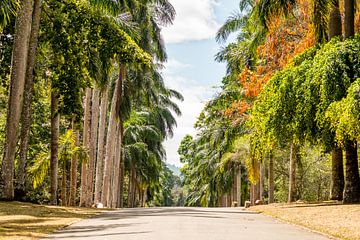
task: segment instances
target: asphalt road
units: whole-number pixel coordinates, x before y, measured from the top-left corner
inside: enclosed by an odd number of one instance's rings
[[[136,240],[238,240],[242,239],[247,240],[324,240],[329,238],[288,224],[281,223],[271,218],[258,214],[246,211],[241,208],[150,208],[146,209],[127,209],[106,213],[96,217],[78,222],[44,239],[73,239],[100,240],[104,239],[109,240],[113,239]]]

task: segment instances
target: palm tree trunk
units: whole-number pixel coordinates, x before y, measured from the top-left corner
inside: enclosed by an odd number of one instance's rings
[[[259,190],[259,200],[261,201],[265,200],[263,198],[264,193],[264,189],[265,175],[265,171],[264,164],[262,163],[260,163],[260,181],[259,185],[260,183]]]
[[[16,199],[22,199],[26,194],[26,172],[27,154],[31,121],[31,117],[32,113],[31,108],[33,92],[34,78],[34,69],[36,61],[36,51],[38,43],[38,39],[40,23],[41,13],[41,0],[34,0],[34,8],[33,12],[32,21],[31,33],[29,43],[29,49],[27,62],[26,77],[25,85],[23,106],[22,111],[21,122],[20,145],[19,161],[17,174]]]
[[[26,72],[27,60],[29,45],[29,40],[31,29],[33,6],[33,0],[22,0],[20,3],[20,9],[16,18],[13,48],[9,95],[6,125],[6,130],[3,161],[2,162],[0,187],[1,199],[6,200],[12,200],[14,197],[14,187],[13,183],[14,177],[14,166],[16,147],[18,136],[18,132],[22,106]]]
[[[71,165],[70,184],[70,197],[69,202],[70,206],[75,206],[76,204],[76,199],[77,181],[77,177],[78,159],[77,154],[73,154],[71,160]],[[77,128],[73,122],[72,126],[75,142],[75,146],[78,147],[79,145],[79,132]]]
[[[63,165],[62,175],[61,190],[61,204],[62,206],[66,206],[67,204],[67,185],[66,187],[67,179],[67,159],[64,158]]]
[[[345,15],[344,20],[344,29],[345,39],[349,38],[354,36],[354,23],[355,5],[354,0],[344,0]]]
[[[289,189],[288,202],[290,203],[296,201],[296,169],[298,150],[298,146],[294,143],[291,144],[290,154],[290,158],[289,177]]]
[[[98,89],[94,89],[92,93],[91,116],[90,138],[89,149],[89,153],[88,170],[86,183],[87,183],[86,187],[87,187],[86,193],[87,193],[86,201],[86,205],[90,207],[93,203],[94,189],[94,180],[96,159],[97,141],[98,134],[99,118],[99,98],[100,92]]]
[[[343,157],[343,153],[342,149],[338,147],[334,147],[332,151],[332,177],[331,181],[330,198],[332,200],[336,200],[341,201],[343,197],[344,181]]]
[[[112,190],[113,188],[112,197],[112,207],[114,208],[118,206],[119,189],[120,179],[121,158],[122,142],[122,136],[121,132],[122,128],[122,121],[120,116],[119,118],[117,126],[116,144],[115,148],[116,150],[114,160],[114,167],[113,182]],[[121,64],[119,72],[119,78],[118,80],[119,84],[120,92],[118,95],[118,97],[116,105],[116,112],[119,113],[120,111],[120,106],[122,102],[123,91],[123,86],[125,75],[125,66]]]
[[[333,4],[332,2],[333,5],[331,9],[329,18],[328,29],[329,40],[330,40],[334,37],[343,35],[342,34],[342,26],[341,15],[339,7],[339,0],[332,0]]]
[[[268,182],[269,194],[269,203],[274,203],[274,189],[275,185],[274,180],[274,161],[272,153],[270,153],[269,156],[269,165],[268,174],[268,178],[269,184]]]
[[[343,201],[345,203],[360,203],[360,183],[358,163],[357,150],[357,141],[345,140],[346,161],[345,188],[344,186]],[[345,39],[350,38],[354,36],[354,17],[355,9],[354,0],[344,0],[345,15],[344,24]]]
[[[360,203],[360,184],[359,171],[358,162],[357,149],[357,145],[356,141],[345,140],[346,160],[346,164],[345,185],[343,197],[343,202],[346,203]]]
[[[111,190],[112,188],[111,197],[111,206],[112,208],[116,208],[118,204],[119,189],[120,177],[120,161],[121,147],[122,149],[121,142],[120,130],[121,128],[121,120],[120,120],[117,127],[116,134],[116,139],[115,154],[114,158],[113,177],[112,185]]]
[[[117,106],[118,100],[122,90],[122,82],[118,80],[115,86],[115,90],[112,99],[108,128],[107,136],[106,141],[106,147],[105,154],[104,169],[103,182],[102,187],[101,200],[104,206],[109,206],[110,198],[111,174],[113,166],[114,147],[115,147],[114,141],[115,137],[116,129],[117,123],[116,125],[116,120],[118,113],[119,106]]]
[[[59,134],[60,116],[58,110],[59,100],[59,96],[56,90],[52,88],[51,97],[51,153],[50,174],[50,178],[51,182],[50,191],[51,196],[50,199],[50,203],[53,205],[57,205],[57,200],[58,178],[58,161],[59,139]]]
[[[124,183],[125,165],[124,160],[123,151],[121,147],[120,158],[120,175],[119,192],[119,206],[117,207],[123,208],[123,201]],[[121,135],[121,139],[123,139],[124,132],[124,128],[122,123],[121,125],[120,133]],[[122,141],[121,144],[122,146]]]
[[[104,165],[104,154],[105,140],[106,120],[108,101],[108,94],[109,88],[107,85],[105,89],[102,93],[100,108],[100,119],[99,126],[98,151],[96,165],[95,189],[94,200],[95,203],[99,203],[101,199],[101,190],[103,181]]]
[[[330,194],[330,200],[342,200],[343,195],[344,183],[343,156],[342,149],[338,147],[334,146],[332,150],[332,174]],[[331,38],[342,35],[342,26],[341,15],[339,7],[339,0],[333,0],[333,5],[331,9],[329,21],[329,39],[333,39]]]
[[[91,105],[91,90],[92,89],[88,88],[85,90],[84,107],[84,116],[83,137],[83,145],[87,150],[89,149],[91,120],[91,115],[90,111]],[[82,161],[81,180],[80,204],[80,206],[86,206],[87,202],[87,181],[88,167],[87,162],[89,161]]]
[[[242,186],[241,177],[242,176],[241,169],[241,164],[238,168],[237,173],[237,197],[238,207],[242,206],[241,205],[242,191],[241,193],[242,189],[241,184]]]

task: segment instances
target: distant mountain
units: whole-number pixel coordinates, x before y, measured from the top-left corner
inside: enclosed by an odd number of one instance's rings
[[[179,176],[180,176],[181,172],[180,173],[180,168],[175,165],[171,164],[166,164],[168,168],[172,171],[174,175]]]

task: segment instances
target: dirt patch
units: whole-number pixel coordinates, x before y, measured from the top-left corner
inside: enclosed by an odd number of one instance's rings
[[[97,209],[67,207],[47,206],[16,202],[0,202],[0,240],[6,239],[37,239],[79,220],[97,215],[102,212]]]
[[[290,223],[302,226],[340,239],[353,240],[360,240],[360,205],[345,205],[335,202],[325,202],[327,203],[309,204],[274,204],[251,207],[250,210],[262,213]]]

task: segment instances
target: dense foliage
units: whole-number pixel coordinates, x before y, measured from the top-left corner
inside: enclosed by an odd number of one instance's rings
[[[220,29],[217,36],[219,42],[225,41],[231,33],[238,32],[238,39],[224,48],[216,55],[216,60],[226,62],[228,69],[219,94],[207,104],[198,119],[196,136],[185,136],[179,150],[183,163],[184,186],[186,190],[186,205],[209,206],[228,206],[244,202],[250,198],[252,205],[257,200],[270,202],[277,201],[319,201],[331,199],[347,202],[360,202],[360,187],[357,151],[357,143],[359,131],[358,105],[360,37],[348,35],[349,28],[357,29],[358,22],[345,22],[345,39],[338,35],[331,35],[334,28],[343,28],[328,15],[339,7],[339,1],[315,1],[299,0],[297,1],[240,1],[240,12],[231,16]],[[347,167],[344,179],[343,166]],[[327,44],[328,33],[331,39]],[[343,160],[343,150],[345,158],[346,165]],[[345,17],[350,13],[345,11]]]

